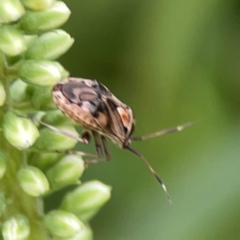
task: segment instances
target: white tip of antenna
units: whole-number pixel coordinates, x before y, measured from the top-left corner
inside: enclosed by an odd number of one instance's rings
[[[193,124],[194,123],[190,122],[188,123],[187,123],[183,125],[177,126],[177,130],[180,131],[181,131],[186,128],[192,126]]]
[[[166,184],[162,184],[162,187],[167,197],[170,204],[172,204],[172,201],[170,196],[165,185]]]

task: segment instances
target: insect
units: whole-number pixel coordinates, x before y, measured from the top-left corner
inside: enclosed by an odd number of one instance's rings
[[[131,141],[140,141],[151,138],[164,135],[173,132],[180,131],[191,125],[191,123],[159,131],[149,135],[136,137],[132,136],[135,126],[135,122],[131,108],[118,99],[102,84],[95,80],[92,80],[80,78],[74,78],[70,77],[64,81],[57,84],[53,87],[52,92],[53,99],[58,108],[66,115],[77,123],[83,126],[84,130],[81,138],[69,134],[38,120],[43,125],[86,144],[90,141],[91,137],[93,137],[97,153],[97,158],[92,160],[92,163],[103,161],[103,153],[105,154],[106,160],[110,160],[110,153],[109,152],[106,138],[109,138],[110,140],[121,148],[126,149],[133,153],[142,159],[155,177],[161,185],[169,201],[172,202],[166,187],[162,180],[143,155],[131,147]],[[85,156],[89,156],[92,154],[79,153]]]

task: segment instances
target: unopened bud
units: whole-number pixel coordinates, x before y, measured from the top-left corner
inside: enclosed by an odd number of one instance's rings
[[[57,237],[66,238],[74,237],[77,233],[83,229],[84,227],[83,223],[73,214],[66,211],[58,210],[54,210],[56,211],[52,211],[45,216],[44,221],[46,227],[50,232],[53,235]]]
[[[45,87],[29,85],[28,87],[28,91],[31,91],[31,98],[30,96],[31,103],[34,108],[38,110],[51,110],[56,108],[56,106],[53,101],[52,98],[51,91],[52,87]],[[32,88],[31,90],[29,89]]]
[[[46,174],[48,179],[50,183],[53,188],[58,188],[72,184],[74,184],[79,183],[79,179],[82,174],[84,170],[84,162],[80,156],[74,155],[68,155],[64,157],[57,163],[51,168],[48,170]]]
[[[24,6],[29,9],[32,10],[42,10],[47,8],[51,6],[55,1],[56,0],[33,0],[35,1],[31,0],[21,0]]]
[[[29,155],[29,164],[33,165],[45,172],[45,171],[51,167],[58,161],[61,156],[60,154],[56,153],[48,153],[40,152],[42,153],[36,152],[34,152]]]
[[[22,80],[29,84],[32,84],[38,86],[52,86],[62,79],[61,72],[59,71],[59,67],[54,62],[46,60],[27,60],[22,63],[20,68],[19,71],[19,75]]]
[[[20,18],[25,14],[25,11],[20,1],[18,0],[1,0],[0,3],[0,23],[8,23],[16,21]]]
[[[61,208],[65,210],[73,213],[77,215],[81,220],[86,221],[90,220],[91,217],[96,214],[101,207],[110,199],[111,192],[111,188],[108,186],[100,182],[100,181],[95,180],[83,184],[73,191],[69,193],[65,196],[61,206]]]
[[[19,214],[14,217],[10,218],[10,219],[3,223],[2,230],[3,239],[6,240],[27,240],[29,236],[30,232],[30,228],[28,219],[24,216]]]
[[[67,51],[72,45],[74,41],[73,38],[71,38],[69,34],[62,30],[54,30],[54,31],[43,34],[39,37],[35,39],[28,49],[25,56],[29,59],[44,59],[53,60],[59,57]]]
[[[40,136],[36,142],[34,146],[35,148],[39,150],[52,151],[63,151],[71,149],[76,145],[77,141],[60,133],[59,133],[47,128],[44,128],[40,130]],[[58,129],[66,132],[72,135],[77,136],[78,136],[78,134],[74,127],[68,126],[58,126]]]
[[[18,173],[17,176],[19,183],[22,188],[24,192],[33,197],[37,197],[42,195],[46,193],[49,189],[49,184],[43,172],[37,168],[32,166],[26,166],[28,167],[21,168]]]
[[[68,238],[64,238],[64,240],[88,240],[93,240],[93,233],[90,227],[85,225],[83,229],[82,229],[73,237]],[[55,237],[54,240],[63,240],[61,237]]]
[[[27,96],[26,90],[28,85],[24,82],[19,79],[18,79],[12,83],[10,87],[10,92],[11,98],[14,102],[19,103],[24,100],[28,99],[28,94]]]
[[[21,20],[21,25],[22,29],[29,33],[33,33],[47,31],[57,28],[63,24],[67,21],[71,13],[66,4],[60,1],[56,1],[51,7],[41,11],[32,11],[27,12]]]
[[[36,140],[39,136],[39,134],[38,130],[32,121],[28,119],[21,117],[16,116],[13,112],[9,112],[4,115],[3,124],[3,132],[5,137],[9,142],[11,144],[17,148],[22,150],[28,148],[33,145]]]
[[[16,56],[26,51],[26,47],[24,39],[22,33],[12,26],[8,25],[3,25],[5,26],[0,26],[0,49],[5,55],[10,56]]]
[[[51,125],[55,125],[53,126],[60,125],[71,125],[75,124],[75,122],[62,113],[58,108],[57,110],[49,111],[43,116],[42,121]]]

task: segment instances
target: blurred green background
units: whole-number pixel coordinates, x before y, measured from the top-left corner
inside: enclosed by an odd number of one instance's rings
[[[240,123],[240,1],[204,0],[163,1],[153,0],[102,0],[94,1],[68,0],[67,3],[72,12],[71,18],[64,27],[75,39],[75,43],[69,52],[60,59],[64,67],[70,71],[71,75],[98,80],[108,87],[117,97],[132,108],[137,120],[135,135],[145,134],[191,121],[197,121],[195,125],[185,131],[146,141],[133,143],[134,148],[138,149],[148,160],[164,180],[168,188],[174,204],[169,204],[161,188],[141,160],[129,152],[119,149],[110,142],[110,148],[112,159],[108,164],[99,164],[89,167],[83,179],[98,179],[113,187],[111,200],[91,223],[97,240],[136,240],[215,239],[240,239]],[[86,148],[79,144],[79,148],[95,152],[93,143]]]

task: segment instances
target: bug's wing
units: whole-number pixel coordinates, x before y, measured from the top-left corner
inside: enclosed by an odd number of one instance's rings
[[[108,111],[109,121],[109,130],[111,133],[113,135],[119,139],[123,141],[125,140],[125,134],[121,119],[121,118],[117,110],[117,109],[121,103],[114,101],[114,99],[112,98],[106,98],[105,103],[105,105]]]

